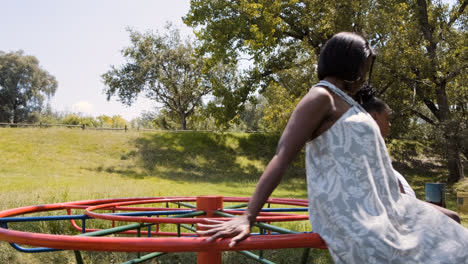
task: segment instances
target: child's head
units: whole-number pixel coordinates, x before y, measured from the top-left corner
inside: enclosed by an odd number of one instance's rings
[[[373,118],[376,122],[380,129],[381,134],[383,138],[387,137],[390,132],[391,125],[390,121],[391,111],[390,107],[383,101],[378,98],[374,97],[367,101],[363,103],[362,106]]]
[[[321,80],[327,77],[334,77],[359,87],[365,82],[367,73],[368,73],[375,57],[375,54],[367,41],[362,37],[354,33],[346,32],[341,32],[334,35],[324,46],[320,54],[318,65],[318,78]]]

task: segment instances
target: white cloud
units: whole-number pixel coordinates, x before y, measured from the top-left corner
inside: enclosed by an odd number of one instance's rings
[[[72,108],[72,112],[74,112],[86,114],[93,114],[94,112],[94,106],[90,102],[84,101],[80,101],[72,105],[71,110]]]

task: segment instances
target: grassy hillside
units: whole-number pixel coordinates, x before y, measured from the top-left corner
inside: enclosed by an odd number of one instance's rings
[[[80,200],[125,197],[220,195],[227,196],[250,196],[261,173],[274,153],[279,134],[249,134],[186,132],[172,133],[129,133],[110,131],[84,131],[76,129],[56,129],[0,128],[0,210],[30,205]],[[445,172],[442,166],[425,166],[432,162],[419,160],[417,163],[401,162],[398,169],[406,176],[417,192],[419,198],[424,198],[424,182],[433,182],[439,180]],[[63,263],[74,262],[73,252],[67,252],[32,254],[18,253],[2,241],[0,247],[0,263]],[[306,198],[307,194],[303,161],[301,154],[288,171],[282,183],[272,196],[276,197]],[[122,253],[94,253],[85,253],[84,258],[89,263],[119,262],[136,256]],[[264,256],[279,263],[290,263],[294,259],[299,260],[302,253],[296,250],[283,250],[267,252]],[[194,254],[171,254],[158,260],[162,263],[188,263],[194,260]],[[309,263],[325,263],[330,260],[326,251],[314,250]],[[233,253],[226,253],[223,259],[229,263],[255,263]],[[447,205],[451,209],[456,209],[455,198],[449,186]],[[42,225],[35,228],[42,232],[46,232],[54,226]],[[304,228],[308,229],[308,223],[300,223]]]
[[[226,196],[251,196],[257,180],[268,160],[273,155],[278,135],[268,134],[223,134],[182,132],[178,133],[129,133],[110,131],[84,131],[77,129],[7,129],[0,129],[0,204],[0,210],[23,206],[79,200],[126,197],[221,195]],[[65,252],[32,254],[18,253],[5,243],[0,242],[0,263],[63,263],[74,262],[73,252]],[[277,197],[305,198],[307,194],[303,174],[303,167],[299,162],[289,170],[281,187],[273,194]],[[118,263],[136,256],[123,253],[94,253],[83,254],[88,263],[107,263],[111,261]],[[190,263],[194,261],[195,253],[171,254],[160,259],[164,263]],[[273,252],[272,260],[288,259],[292,255],[299,260],[302,254],[292,250],[278,253]],[[225,257],[231,263],[254,263],[239,255],[228,252]],[[49,223],[27,228],[42,232],[47,232],[58,227]],[[315,255],[327,262],[328,252],[319,250]],[[301,223],[306,229],[311,227],[306,223]]]

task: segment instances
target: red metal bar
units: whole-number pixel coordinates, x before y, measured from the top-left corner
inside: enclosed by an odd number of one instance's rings
[[[196,200],[196,205],[197,211],[205,211],[207,214],[198,217],[209,218],[215,218],[214,211],[222,209],[223,205],[223,196],[198,196]],[[220,251],[216,251],[210,250],[211,251],[199,252],[197,254],[197,264],[221,264],[221,258],[222,256]],[[197,230],[203,230],[198,225],[197,226]]]
[[[301,248],[305,247],[320,248],[327,248],[324,242],[317,233],[286,235],[252,236],[241,242],[233,248],[228,247],[230,239],[224,239],[213,242],[206,242],[205,238],[197,237],[164,238],[126,237],[88,237],[44,234],[25,232],[0,228],[0,240],[26,245],[64,249],[79,250],[102,251],[143,252],[181,252],[226,251],[291,248]],[[105,210],[117,206],[150,203],[158,203],[177,201],[195,201],[196,197],[179,196],[181,197],[155,197],[91,200],[23,207],[0,211],[0,218],[39,212],[68,209],[87,209],[91,212],[91,208]],[[269,214],[256,219],[265,222],[306,220],[307,216],[303,215],[289,216],[274,216]],[[272,198],[267,201],[276,204],[284,204],[300,206],[307,206],[307,200],[303,200],[276,198]],[[213,210],[221,209],[223,202],[248,202],[249,198],[239,197],[223,197],[221,201],[221,205],[206,209],[210,217]],[[191,223],[204,222],[201,218],[195,219],[188,218],[182,219],[181,223]],[[147,217],[140,219],[130,216],[128,221],[135,222],[150,222]],[[178,218],[160,218],[156,223],[171,223]],[[126,207],[117,208],[131,211],[133,209]],[[73,221],[74,227],[81,228]],[[222,220],[228,220],[228,218],[216,218]],[[122,220],[112,218],[109,220]],[[72,212],[67,210],[69,215]],[[191,222],[186,220],[196,220]],[[150,208],[154,210],[158,208]]]
[[[286,235],[252,236],[230,248],[228,245],[231,239],[226,239],[210,242],[206,242],[204,237],[151,238],[133,237],[128,238],[124,237],[88,237],[31,233],[0,228],[0,240],[26,245],[46,247],[61,249],[76,250],[101,251],[128,252],[188,252],[213,251],[229,251],[288,248],[305,248],[305,247],[326,249],[326,245],[317,233],[313,233]]]

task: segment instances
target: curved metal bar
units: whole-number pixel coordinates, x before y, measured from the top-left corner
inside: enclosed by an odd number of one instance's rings
[[[6,217],[0,218],[0,223],[5,222],[5,223],[18,222],[25,222],[44,221],[67,220],[74,220],[86,218],[86,219],[90,219],[92,218],[86,215],[61,215],[59,216],[47,216],[27,217]]]
[[[166,198],[162,199],[156,199],[133,201],[120,202],[91,206],[85,209],[85,214],[93,218],[120,221],[135,222],[158,223],[185,224],[205,223],[205,219],[201,218],[182,218],[178,219],[172,218],[155,218],[135,217],[107,214],[96,213],[92,211],[116,207],[117,206],[125,205],[146,204],[150,203],[173,202],[180,200],[178,199],[169,199]],[[293,221],[308,220],[308,215],[292,215],[270,216],[263,216],[261,215],[257,217],[257,222],[276,222]],[[210,218],[212,219],[222,221],[226,221],[226,218]],[[281,203],[286,203],[286,200],[282,200]],[[190,200],[189,198],[184,200]]]
[[[17,250],[24,253],[37,253],[50,252],[59,251],[63,251],[63,249],[57,249],[44,247],[28,248],[22,247],[15,243],[9,243],[11,247],[12,247]]]
[[[62,249],[56,249],[43,247],[29,248],[22,247],[15,243],[9,243],[11,247],[21,252],[28,253],[36,253],[47,252],[58,251],[62,251]],[[8,229],[8,226],[6,222],[2,222],[4,223],[0,223],[1,228]]]
[[[13,243],[24,244],[35,246],[42,246],[60,249],[99,251],[132,252],[150,252],[154,251],[165,252],[189,252],[212,251],[228,251],[287,248],[302,248],[306,247],[319,248],[326,248],[325,244],[318,234],[314,233],[306,233],[290,235],[282,235],[252,236],[239,243],[234,247],[229,247],[230,239],[222,239],[212,242],[207,242],[205,237],[152,238],[126,237],[95,237],[56,235],[31,233],[4,229],[0,229],[0,240],[8,241]]]
[[[12,243],[35,246],[46,247],[42,249],[29,249],[33,250],[56,250],[63,249],[101,251],[146,252],[162,251],[167,252],[231,251],[265,249],[295,248],[300,247],[327,248],[324,242],[317,233],[305,233],[281,235],[252,236],[241,242],[231,249],[228,245],[231,239],[220,239],[215,242],[206,242],[204,237],[157,238],[151,237],[96,237],[84,235],[75,236],[44,234],[10,230],[4,227],[8,221],[19,221],[27,219],[23,217],[11,217],[18,215],[39,212],[67,209],[85,209],[86,215],[53,216],[46,218],[29,218],[35,220],[70,220],[94,218],[114,220],[118,218],[123,221],[151,223],[154,219],[161,219],[156,223],[191,223],[204,222],[203,218],[194,219],[178,217],[191,217],[198,214],[204,214],[203,210],[191,213],[164,218],[137,217],[138,213],[133,212],[105,214],[97,214],[91,210],[111,210],[146,211],[143,215],[153,214],[157,211],[162,214],[167,214],[168,208],[160,211],[160,209],[149,212],[141,207],[130,208],[125,205],[150,203],[189,202],[196,201],[195,197],[182,196],[178,197],[129,198],[115,199],[91,200],[34,206],[21,207],[0,212],[0,217],[4,217],[0,231],[0,239]],[[262,213],[271,216],[258,216],[257,221],[267,222],[305,220],[309,217],[305,215],[284,215],[272,216],[276,211]],[[272,198],[267,201],[274,204],[283,204],[299,206],[307,206],[307,200]],[[250,198],[240,197],[224,197],[222,202],[248,202]],[[177,214],[188,211],[176,210],[170,210]],[[222,220],[228,220],[231,218],[215,218]]]

